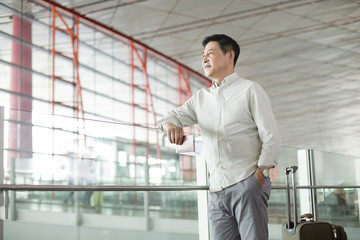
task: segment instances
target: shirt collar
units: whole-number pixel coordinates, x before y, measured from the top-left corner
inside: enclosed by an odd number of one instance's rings
[[[233,72],[233,73],[229,75],[223,79],[220,86],[218,85],[216,81],[212,81],[212,85],[214,88],[218,88],[223,86],[227,86],[229,85],[236,80],[240,78],[239,77],[237,73],[235,72]]]

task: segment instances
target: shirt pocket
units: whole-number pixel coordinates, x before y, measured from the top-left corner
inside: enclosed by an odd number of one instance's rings
[[[224,129],[226,133],[232,133],[233,131],[237,131],[241,129],[249,127],[249,123],[251,125],[252,118],[250,110],[247,101],[244,99],[241,100],[224,102],[224,106],[221,113],[222,115],[222,124]]]

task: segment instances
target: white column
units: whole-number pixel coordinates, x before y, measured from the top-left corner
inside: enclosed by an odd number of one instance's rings
[[[307,149],[302,149],[297,151],[298,157],[298,169],[297,173],[298,179],[297,184],[298,182],[298,186],[306,186],[310,185],[310,180],[309,167],[307,155]],[[299,199],[299,203],[300,209],[299,216],[302,214],[307,213],[311,213],[311,200],[310,191],[307,189],[299,189],[299,195],[298,193]]]

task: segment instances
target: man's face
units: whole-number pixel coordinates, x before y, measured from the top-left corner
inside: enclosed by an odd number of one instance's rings
[[[217,42],[214,41],[210,41],[205,47],[203,53],[203,59],[202,64],[204,72],[206,76],[212,78],[216,78],[220,76],[228,69],[229,65],[229,64],[233,65],[233,60],[234,59],[229,56],[231,51],[227,52],[229,53],[224,54]]]

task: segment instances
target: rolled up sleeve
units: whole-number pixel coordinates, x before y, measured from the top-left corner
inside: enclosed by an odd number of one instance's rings
[[[174,124],[179,127],[184,127],[191,126],[198,123],[197,118],[196,111],[195,113],[194,103],[196,100],[196,95],[194,95],[181,106],[178,108],[169,112],[161,119],[157,121],[157,126],[164,134],[165,132],[162,126],[163,124],[164,123],[169,122]]]
[[[259,136],[261,140],[262,144],[261,151],[258,162],[258,165],[262,165],[271,168],[275,167],[277,164],[281,148],[281,140],[275,118],[271,108],[271,103],[269,98],[265,91],[258,85],[256,85],[251,93],[252,94],[251,101],[251,109],[253,117],[258,129]]]

